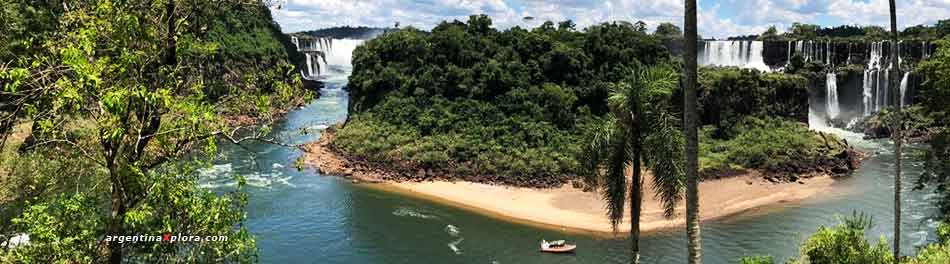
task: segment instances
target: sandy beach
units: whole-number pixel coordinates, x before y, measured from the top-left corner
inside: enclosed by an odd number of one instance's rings
[[[327,145],[332,139],[332,135],[305,146],[304,163],[315,168],[325,174],[341,176],[365,183],[372,187],[413,196],[467,209],[490,216],[512,221],[553,228],[558,230],[609,234],[613,231],[606,217],[605,204],[597,192],[586,192],[566,184],[559,188],[547,189],[516,187],[458,181],[400,182],[380,181],[376,171],[354,169],[347,161],[328,149]],[[765,180],[756,172],[718,180],[703,181],[700,185],[700,211],[702,219],[713,219],[732,215],[756,208],[805,199],[829,190],[836,181],[829,176],[813,177],[800,182],[784,183],[773,183]],[[650,176],[646,173],[645,180],[643,212],[641,219],[641,232],[647,232],[678,227],[685,223],[685,204],[681,202],[676,210],[676,216],[670,219],[664,217],[660,202],[655,199]],[[630,230],[629,219],[625,218],[616,231],[625,232]]]
[[[606,217],[605,205],[597,192],[586,192],[567,185],[554,189],[542,189],[514,187],[465,182],[437,182],[395,182],[369,183],[377,187],[469,209],[492,216],[507,218],[511,220],[550,227],[561,230],[601,233],[611,233],[612,229]],[[737,177],[719,180],[702,182],[700,186],[701,219],[711,219],[733,215],[750,209],[804,199],[828,190],[835,180],[830,177],[816,177],[809,180],[804,184],[796,183],[788,183],[776,184],[759,179],[754,175],[746,175]],[[676,217],[669,219],[664,217],[660,202],[654,198],[652,189],[644,188],[645,199],[641,221],[641,231],[646,232],[679,227],[685,223],[685,204],[681,202],[676,210]],[[629,218],[625,218],[617,231],[626,232],[630,230]]]

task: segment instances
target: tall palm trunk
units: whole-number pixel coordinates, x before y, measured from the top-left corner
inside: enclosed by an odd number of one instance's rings
[[[686,0],[685,7],[685,56],[684,111],[684,130],[686,141],[685,151],[686,157],[685,165],[686,185],[686,220],[688,244],[688,263],[695,264],[702,263],[701,241],[699,211],[698,170],[698,145],[697,122],[698,117],[696,104],[697,68],[697,31],[696,0]]]
[[[633,168],[630,193],[631,199],[631,206],[630,210],[631,218],[631,264],[640,264],[640,251],[639,247],[640,229],[640,219],[642,207],[642,192],[643,184],[641,172],[641,156],[642,144],[640,138],[640,129],[639,124],[634,124],[634,130],[633,149],[632,154]]]
[[[899,101],[896,107],[897,120],[893,128],[893,139],[895,143],[895,159],[896,157],[894,184],[894,243],[893,252],[895,264],[900,262],[901,211],[902,146],[903,140],[902,133],[903,125],[902,106]],[[898,51],[898,36],[895,0],[889,0],[891,32],[891,54],[890,58],[891,62],[891,74],[889,87],[898,88],[897,78],[899,78]],[[899,92],[891,93],[900,97]],[[891,100],[896,102],[898,100]]]

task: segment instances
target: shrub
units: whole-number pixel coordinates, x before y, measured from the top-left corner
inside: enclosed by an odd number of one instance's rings
[[[804,243],[801,249],[802,255],[808,263],[817,264],[882,264],[891,263],[893,258],[883,236],[880,239],[877,245],[871,245],[865,237],[865,232],[872,224],[871,219],[863,214],[855,213],[850,217],[845,218],[841,224],[830,228],[823,226]]]

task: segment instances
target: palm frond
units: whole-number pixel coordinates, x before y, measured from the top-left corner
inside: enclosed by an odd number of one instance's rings
[[[644,102],[652,106],[657,106],[657,104],[669,105],[670,100],[673,94],[677,89],[679,85],[679,76],[675,69],[671,66],[661,64],[656,66],[645,68],[640,74],[641,83],[644,85]]]
[[[644,144],[645,152],[644,161],[653,174],[653,188],[655,192],[655,197],[660,200],[663,205],[665,217],[672,217],[677,204],[683,195],[686,181],[685,174],[685,152],[684,148],[685,138],[677,125],[679,121],[675,116],[663,111],[651,112],[649,132]]]
[[[617,133],[616,119],[609,117],[595,119],[590,125],[582,127],[584,137],[588,143],[583,145],[579,159],[582,163],[581,177],[585,184],[596,189],[600,187],[602,183],[601,179],[602,177],[601,172],[605,163],[609,162],[609,158],[614,148],[611,147],[615,138],[614,134]]]
[[[626,136],[616,137],[611,146],[613,150],[610,155],[609,162],[606,166],[606,174],[604,178],[604,187],[602,191],[604,199],[607,203],[606,208],[608,212],[608,217],[612,228],[615,232],[622,219],[624,212],[627,194],[627,182],[624,172],[629,162],[628,144]]]

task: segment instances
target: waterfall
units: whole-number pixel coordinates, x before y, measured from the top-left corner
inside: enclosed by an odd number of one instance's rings
[[[851,53],[852,49],[851,48],[852,46],[850,42],[848,44],[848,52],[846,60],[846,64],[850,64],[851,58]]]
[[[881,93],[881,104],[878,105],[878,110],[889,105],[889,88],[890,83],[889,81],[890,73],[889,75],[890,70],[886,69],[878,73],[879,75],[883,74],[883,82],[878,86]]]
[[[826,98],[826,111],[829,117],[833,119],[837,117],[840,112],[838,96],[837,85],[837,81],[836,74],[832,72],[826,73],[826,87],[827,91]]]
[[[749,54],[748,59],[745,66],[748,68],[758,69],[762,71],[769,71],[771,70],[769,66],[765,64],[763,56],[764,44],[762,41],[752,41],[749,46],[748,50]]]
[[[869,48],[868,63],[864,71],[863,90],[864,115],[868,116],[875,112],[880,110],[883,106],[887,106],[889,102],[887,98],[889,85],[888,82],[890,69],[884,66],[885,59],[882,54],[884,41],[879,42],[874,42],[869,44]]]
[[[307,66],[307,75],[303,77],[309,77],[314,76],[313,69],[312,57],[311,54],[307,53],[305,53]]]
[[[927,58],[931,55],[929,54],[928,53],[928,44],[926,41],[922,41],[922,58]]]
[[[787,56],[786,65],[789,65],[791,62],[791,58],[792,50],[791,41],[790,41],[788,42],[787,43]]]
[[[906,72],[903,76],[901,81],[900,84],[900,101],[899,103],[901,107],[905,106],[905,103],[909,103],[908,102],[906,98],[906,92],[908,83],[908,79],[910,74],[910,72]]]
[[[870,116],[875,107],[873,96],[873,92],[872,79],[874,71],[870,69],[865,69],[863,77],[863,87],[862,85],[863,92],[864,116]]]
[[[728,66],[736,66],[736,67],[757,69],[763,71],[770,71],[771,69],[765,64],[762,56],[763,44],[761,41],[705,41],[701,57],[701,65]]]
[[[300,71],[305,79],[312,80],[321,79],[336,76],[347,76],[347,72],[351,71],[352,52],[365,41],[358,39],[336,39],[321,37],[305,37],[299,38],[295,36],[291,36],[291,40],[300,52],[304,53],[306,60],[306,69]]]

